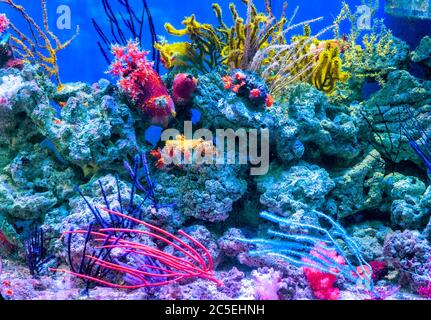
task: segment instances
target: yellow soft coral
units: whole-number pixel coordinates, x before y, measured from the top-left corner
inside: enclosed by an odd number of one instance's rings
[[[333,92],[337,83],[347,81],[349,77],[348,73],[342,71],[343,65],[341,57],[341,50],[345,49],[346,44],[344,40],[334,40],[319,41],[317,37],[312,35],[310,26],[306,23],[303,35],[297,35],[292,37],[290,44],[279,46],[271,46],[266,50],[270,50],[274,47],[275,54],[268,54],[270,64],[260,63],[254,66],[254,71],[260,71],[261,75],[268,84],[272,95],[276,97],[281,95],[291,84],[299,82],[306,82],[312,84],[318,89],[328,94]],[[264,56],[260,59],[263,61]]]
[[[169,23],[165,23],[165,28],[168,33],[175,36],[189,36],[193,50],[184,50],[184,44],[168,47],[172,50],[182,49],[182,52],[171,52],[168,56],[173,56],[177,55],[188,58],[186,60],[195,63],[196,57],[200,57],[203,65],[207,65],[211,70],[222,63],[232,68],[239,68],[246,69],[252,61],[257,51],[261,50],[272,44],[285,44],[284,31],[284,27],[288,20],[283,15],[278,22],[273,15],[270,7],[267,3],[266,9],[266,13],[259,13],[251,0],[241,0],[247,7],[247,15],[246,19],[239,16],[236,6],[232,2],[229,7],[233,22],[232,26],[228,27],[223,18],[223,13],[219,4],[213,4],[212,7],[215,15],[218,20],[219,24],[216,28],[210,24],[199,23],[194,15],[185,18],[182,23],[185,27],[182,29],[177,29]],[[162,51],[163,56],[169,48],[165,45],[156,47]],[[169,68],[169,63],[165,64]]]
[[[351,74],[342,71],[342,62],[340,56],[340,51],[338,43],[334,41],[325,41],[326,48],[319,54],[319,58],[317,63],[312,73],[311,78],[311,83],[318,89],[328,94],[333,92],[336,86],[337,81],[344,82],[348,80]]]
[[[200,64],[202,63],[201,59],[199,55],[190,43],[186,42],[177,42],[172,44],[166,43],[158,43],[154,46],[159,51],[161,56],[162,62],[166,68],[170,69],[177,66],[182,67],[186,67],[195,66],[199,68],[204,67]]]
[[[215,66],[219,63],[219,58],[222,47],[221,40],[215,28],[210,24],[202,24],[196,21],[195,15],[185,18],[182,23],[186,27],[182,29],[177,29],[169,23],[165,23],[165,28],[169,34],[176,36],[189,36],[192,43],[186,46],[184,42],[175,43],[169,47],[165,44],[165,48],[169,48],[171,51],[170,56],[178,56],[183,58],[183,61],[190,61],[194,62],[199,57],[204,65],[205,63],[211,66]]]

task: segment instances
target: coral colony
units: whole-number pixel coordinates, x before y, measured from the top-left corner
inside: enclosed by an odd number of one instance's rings
[[[334,21],[318,31],[316,26],[325,22],[321,17],[300,21],[298,10],[274,12],[270,1],[244,0],[225,6],[213,3],[214,25],[197,12],[184,18],[181,26],[167,22],[162,34],[148,1],[100,0],[103,16],[88,20],[99,37],[93,50],[106,65],[106,77],[93,84],[67,82],[60,53],[82,43],[78,28],[65,43],[49,23],[48,2],[40,0],[40,10],[32,11],[20,0],[0,0],[0,299],[131,299],[196,300],[200,299],[251,300],[431,299],[431,116],[431,36],[425,36],[414,48],[395,36],[377,17],[361,20],[361,13],[344,1]],[[378,1],[362,1],[372,16],[378,12]],[[391,1],[389,13],[406,5],[406,1]],[[406,10],[424,19],[428,14]],[[370,20],[371,25],[361,30],[361,23]]]

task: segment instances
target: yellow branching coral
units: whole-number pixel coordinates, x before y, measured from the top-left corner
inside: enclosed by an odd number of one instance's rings
[[[336,23],[314,36],[311,35],[311,24],[323,18],[317,18],[293,24],[293,20],[296,16],[298,9],[297,7],[291,18],[287,19],[285,15],[285,6],[279,19],[275,17],[268,2],[266,2],[266,12],[259,12],[251,0],[241,0],[247,7],[247,16],[244,20],[239,14],[235,5],[231,3],[229,7],[233,22],[230,27],[225,21],[220,5],[216,4],[211,5],[218,21],[218,27],[197,22],[195,16],[185,18],[182,24],[186,27],[178,30],[168,22],[165,26],[167,32],[176,36],[188,36],[191,43],[182,42],[157,45],[168,68],[178,65],[189,65],[200,66],[204,64],[212,69],[221,63],[233,69],[241,69],[256,72],[265,80],[274,96],[281,95],[285,88],[296,82],[308,82],[328,94],[333,92],[337,83],[349,79],[349,74],[342,71],[341,49],[345,44],[339,39],[327,41],[321,41],[317,38],[326,32],[337,28]],[[286,38],[289,32],[300,27],[304,27],[304,34],[292,37],[288,44]],[[345,19],[341,13],[339,19]],[[199,65],[198,60],[205,61]]]
[[[195,50],[191,44],[187,42],[177,42],[172,44],[166,43],[156,43],[155,48],[160,51],[162,62],[166,68],[170,69],[176,66],[186,67],[187,66],[195,66],[200,69],[204,68],[201,57]]]
[[[374,19],[371,30],[360,39],[359,36],[361,32],[358,28],[358,19],[357,15],[353,14],[346,2],[343,2],[343,7],[342,11],[335,21],[337,25],[346,20],[350,23],[351,27],[350,33],[347,37],[347,44],[346,49],[343,55],[343,65],[344,69],[352,73],[352,80],[349,87],[356,87],[358,91],[362,83],[367,79],[375,79],[380,85],[384,85],[384,80],[387,74],[392,71],[398,69],[408,54],[408,46],[393,36],[390,30],[385,27],[383,20]],[[371,16],[375,15],[380,3],[376,0],[361,1],[371,9]]]
[[[165,28],[169,34],[177,36],[188,36],[193,43],[189,44],[183,42],[171,44],[164,44],[156,46],[160,51],[162,56],[167,58],[171,65],[177,65],[176,58],[179,56],[183,58],[181,61],[186,61],[186,56],[188,61],[194,62],[198,56],[202,61],[201,64],[206,64],[211,67],[215,67],[220,62],[219,58],[222,50],[222,44],[220,36],[216,29],[210,24],[204,24],[197,22],[195,17],[193,14],[192,16],[185,18],[182,23],[186,27],[183,29],[177,29],[169,23],[165,23]],[[165,64],[168,68],[169,63]]]
[[[334,25],[323,30],[316,35],[312,36],[311,29],[307,23],[304,27],[304,35],[293,36],[289,44],[270,46],[257,54],[251,65],[251,70],[259,73],[268,84],[272,95],[276,97],[282,95],[285,89],[295,82],[307,82],[313,85],[318,89],[329,94],[333,92],[337,83],[341,81],[345,81],[349,78],[349,74],[342,71],[342,62],[340,50],[345,48],[345,43],[341,40],[329,40],[321,41],[317,38],[329,30],[334,29]],[[266,64],[265,59],[271,55],[270,63]]]
[[[0,3],[4,3],[8,5],[13,9],[20,13],[27,23],[30,29],[31,36],[26,35],[23,31],[19,29],[11,22],[9,27],[16,33],[11,36],[13,50],[15,54],[23,60],[31,63],[38,64],[49,77],[54,76],[60,90],[62,87],[59,71],[58,58],[58,52],[66,48],[75,38],[80,31],[78,26],[76,32],[67,42],[61,42],[57,36],[50,30],[48,22],[48,15],[47,11],[46,0],[41,0],[41,5],[43,17],[43,26],[39,26],[32,17],[28,14],[23,6],[17,4],[12,0],[0,0]]]
[[[336,82],[344,82],[348,80],[351,75],[347,72],[342,72],[342,62],[340,57],[340,53],[339,44],[335,42],[331,41],[325,42],[326,47],[319,55],[318,62],[314,67],[311,76],[311,83],[318,89],[326,93],[331,93],[335,90]]]
[[[176,36],[188,36],[191,41],[193,52],[185,48],[185,43],[177,43],[175,47],[169,44],[162,44],[157,45],[158,50],[172,63],[165,63],[167,67],[178,65],[175,61],[175,56],[180,56],[184,57],[183,53],[188,53],[188,62],[194,63],[195,57],[199,57],[210,69],[214,68],[221,63],[232,68],[236,68],[247,69],[258,51],[272,45],[285,43],[285,26],[288,21],[283,15],[278,21],[274,16],[268,3],[266,4],[266,13],[259,13],[251,0],[241,0],[247,7],[247,18],[245,19],[239,16],[236,6],[231,3],[229,7],[231,15],[234,23],[229,27],[224,20],[222,10],[219,4],[213,4],[212,6],[214,13],[218,20],[219,24],[216,28],[210,24],[199,23],[194,15],[185,18],[182,23],[185,27],[182,29],[177,29],[169,23],[165,23],[165,28],[169,34]]]
[[[379,23],[376,20],[375,27],[370,34],[366,34],[362,39],[363,46],[355,45],[348,49],[345,54],[345,65],[348,70],[354,70],[355,78],[360,79],[364,79],[369,78],[374,79],[382,85],[384,84],[384,79],[388,73],[398,68],[397,60],[404,55],[407,55],[408,48],[402,45],[399,40],[395,40],[390,30],[386,29],[383,22]]]

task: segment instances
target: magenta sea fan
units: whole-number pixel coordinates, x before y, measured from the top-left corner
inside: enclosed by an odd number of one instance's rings
[[[94,255],[86,255],[88,259],[101,268],[118,274],[123,281],[122,285],[114,281],[67,270],[52,270],[73,275],[86,281],[90,281],[113,288],[124,289],[135,289],[161,286],[180,281],[184,279],[197,278],[207,279],[221,285],[222,283],[214,277],[212,257],[205,246],[180,229],[177,236],[153,225],[109,209],[102,209],[111,215],[124,219],[129,219],[141,227],[133,229],[121,228],[102,228],[98,230],[78,230],[66,232],[65,235],[81,235],[91,239],[96,245],[95,249],[104,250],[114,250],[121,251],[122,256],[131,255],[138,257],[143,257],[143,259],[133,259],[146,265],[132,265],[116,260],[107,260]],[[163,248],[155,247],[133,240],[131,236],[135,239],[143,236],[149,238],[160,244]],[[126,233],[130,237],[123,237]],[[132,283],[126,279],[133,279]],[[152,261],[148,263],[142,261]]]

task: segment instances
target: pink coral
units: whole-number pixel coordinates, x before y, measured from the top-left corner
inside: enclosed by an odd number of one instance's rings
[[[118,85],[137,105],[140,110],[152,117],[153,122],[160,123],[167,125],[168,120],[171,115],[175,115],[175,109],[173,101],[169,95],[165,85],[160,77],[153,68],[153,63],[147,59],[148,52],[140,50],[138,42],[130,41],[125,47],[116,45],[111,48],[115,58],[109,69],[109,73],[115,76],[119,77]]]
[[[309,284],[316,298],[324,300],[338,300],[340,296],[340,290],[334,286],[335,282],[337,281],[337,277],[333,273],[337,274],[340,271],[333,268],[330,270],[332,273],[326,273],[317,269],[306,267],[304,267],[303,270]],[[342,256],[338,255],[336,251],[327,250],[323,248],[324,244],[322,242],[314,248],[309,254],[321,260],[326,260],[328,256],[340,265],[340,266],[345,265],[345,261]],[[304,259],[303,258],[304,262],[308,262],[312,263],[312,261],[308,259]]]
[[[431,299],[431,283],[427,285],[419,288],[418,291],[418,292],[420,295],[429,299]]]
[[[10,22],[6,15],[4,14],[0,14],[0,34],[5,32],[9,27]]]
[[[254,277],[255,282],[254,282],[256,297],[260,300],[280,300],[278,292],[281,287],[282,274],[278,271],[274,271],[273,267],[272,269],[265,268],[261,268],[252,272],[252,276]]]
[[[179,73],[175,78],[173,84],[173,100],[177,106],[183,106],[187,105],[190,101],[197,87],[198,80],[189,74],[183,73]]]
[[[6,106],[8,104],[9,100],[6,98],[2,96],[0,96],[0,106]]]

